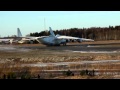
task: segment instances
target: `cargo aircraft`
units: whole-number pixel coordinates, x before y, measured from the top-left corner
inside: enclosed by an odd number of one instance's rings
[[[51,28],[52,27],[49,27],[50,35],[50,36],[38,38],[36,39],[43,44],[53,46],[60,46],[61,44],[66,45],[68,39],[69,40],[76,40],[80,42],[85,41],[95,41],[93,39],[89,39],[76,37],[69,36],[57,35],[59,34],[55,35],[54,33]]]

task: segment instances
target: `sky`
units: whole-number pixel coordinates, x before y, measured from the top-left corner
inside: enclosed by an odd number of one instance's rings
[[[36,32],[40,32],[45,30],[49,30],[49,26],[50,27],[54,30],[68,29],[73,28],[82,28],[99,27],[109,27],[109,25],[112,26],[120,25],[120,11],[0,11],[0,36],[3,37],[15,35],[17,35],[17,28],[20,28],[22,35],[25,36],[28,34]]]

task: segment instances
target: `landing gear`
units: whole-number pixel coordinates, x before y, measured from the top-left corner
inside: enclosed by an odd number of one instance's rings
[[[50,45],[46,45],[49,46],[60,46],[60,44],[48,44]]]
[[[53,46],[60,46],[60,44],[56,44]]]
[[[63,46],[66,46],[66,43],[63,43]]]

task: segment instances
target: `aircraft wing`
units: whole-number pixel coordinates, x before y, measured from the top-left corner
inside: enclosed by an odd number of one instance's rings
[[[27,39],[30,40],[37,40],[39,38],[44,38],[42,37],[24,37],[27,41]]]
[[[59,36],[56,38],[61,39],[80,39],[80,38],[68,36]]]
[[[68,36],[58,36],[57,39],[71,39],[84,41],[95,41],[92,39],[80,38],[76,37]]]
[[[82,41],[93,41],[95,40],[91,39],[81,38]]]

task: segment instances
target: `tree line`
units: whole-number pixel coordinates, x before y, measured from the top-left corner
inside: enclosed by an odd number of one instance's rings
[[[118,26],[116,26],[112,27],[114,26],[104,27],[98,27],[84,28],[72,28],[68,29],[56,30],[52,31],[55,33],[56,36],[56,34],[70,36],[83,38],[87,38],[97,40],[120,40],[120,25]],[[49,36],[50,34],[50,32],[46,31],[42,31],[40,32],[30,33],[30,36],[37,36],[35,37],[44,36]]]

